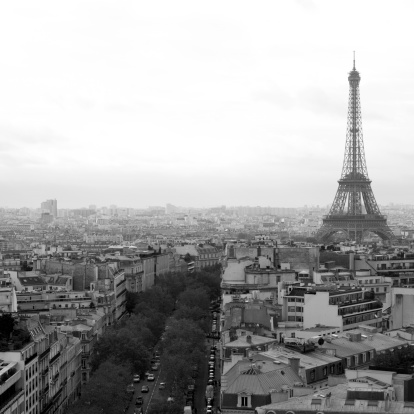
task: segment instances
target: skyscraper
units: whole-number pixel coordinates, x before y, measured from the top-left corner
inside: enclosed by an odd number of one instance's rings
[[[57,200],[55,199],[51,199],[49,200],[45,200],[47,201],[41,203],[41,207],[42,213],[47,213],[51,214],[54,218],[57,218]]]

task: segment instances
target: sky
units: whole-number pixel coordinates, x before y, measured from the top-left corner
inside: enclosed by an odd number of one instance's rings
[[[360,90],[365,151],[368,171],[377,204],[414,204],[414,53],[412,45],[414,5],[412,1],[352,0],[192,1],[121,1],[87,0],[64,2],[24,1],[0,3],[0,206],[37,208],[46,199],[57,198],[59,208],[114,205],[141,208],[169,203],[180,206],[202,207],[248,205],[254,206],[295,207],[310,205],[325,206],[333,202],[341,173],[345,146],[349,86],[347,77],[356,50],[356,67],[361,76]]]

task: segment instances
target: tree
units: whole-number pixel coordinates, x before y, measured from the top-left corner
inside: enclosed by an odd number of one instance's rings
[[[377,354],[372,364],[376,369],[393,370],[399,373],[405,373],[410,374],[414,373],[413,367],[414,363],[414,350],[412,346],[405,347],[401,347],[396,348],[392,351],[388,350],[381,354]]]
[[[117,364],[125,364],[135,373],[143,374],[149,366],[150,356],[148,348],[141,339],[138,332],[134,331],[130,328],[124,327],[118,330],[112,329],[107,331],[96,344],[91,364],[93,371],[98,371],[104,362],[111,361]],[[143,327],[142,332],[147,328]],[[149,331],[151,337],[152,335]]]
[[[12,332],[13,332],[15,324],[15,320],[11,315],[11,314],[6,313],[8,314],[2,314],[0,317],[0,333],[1,337],[5,339],[9,339]]]
[[[172,402],[162,401],[163,402],[157,401],[159,402],[151,403],[151,404],[148,410],[148,414],[157,414],[161,413],[168,414],[182,414],[183,408],[181,403],[177,401]]]
[[[110,414],[122,412],[123,408],[127,406],[129,402],[129,398],[126,391],[127,386],[131,381],[131,372],[127,367],[108,361],[102,364],[82,390],[82,398],[68,407],[68,414]]]
[[[197,307],[203,310],[208,311],[210,301],[207,293],[205,289],[201,288],[197,288],[193,289],[188,289],[181,293],[178,299],[178,307],[185,306],[191,308],[195,308]]]
[[[125,307],[126,311],[130,314],[134,311],[134,309],[138,301],[138,293],[134,292],[127,291],[126,294],[126,303]]]

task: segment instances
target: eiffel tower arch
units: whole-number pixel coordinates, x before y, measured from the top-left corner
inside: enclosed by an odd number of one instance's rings
[[[359,72],[355,68],[355,58],[353,68],[348,77],[349,85],[348,119],[344,161],[338,189],[329,213],[323,219],[323,223],[316,236],[321,241],[327,241],[334,233],[343,232],[352,240],[361,241],[365,233],[372,232],[376,234],[384,240],[392,240],[394,236],[387,223],[386,216],[382,215],[375,199],[371,186],[371,180],[369,179],[365,159],[363,139],[359,88],[360,78]]]

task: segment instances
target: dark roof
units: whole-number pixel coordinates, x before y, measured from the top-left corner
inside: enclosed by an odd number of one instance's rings
[[[18,276],[18,278],[21,284],[24,285],[30,286],[31,285],[44,285],[46,284],[43,278],[38,276]]]
[[[291,292],[287,295],[285,296],[301,296],[303,297],[305,295],[306,291],[305,289],[295,288],[293,288]]]

